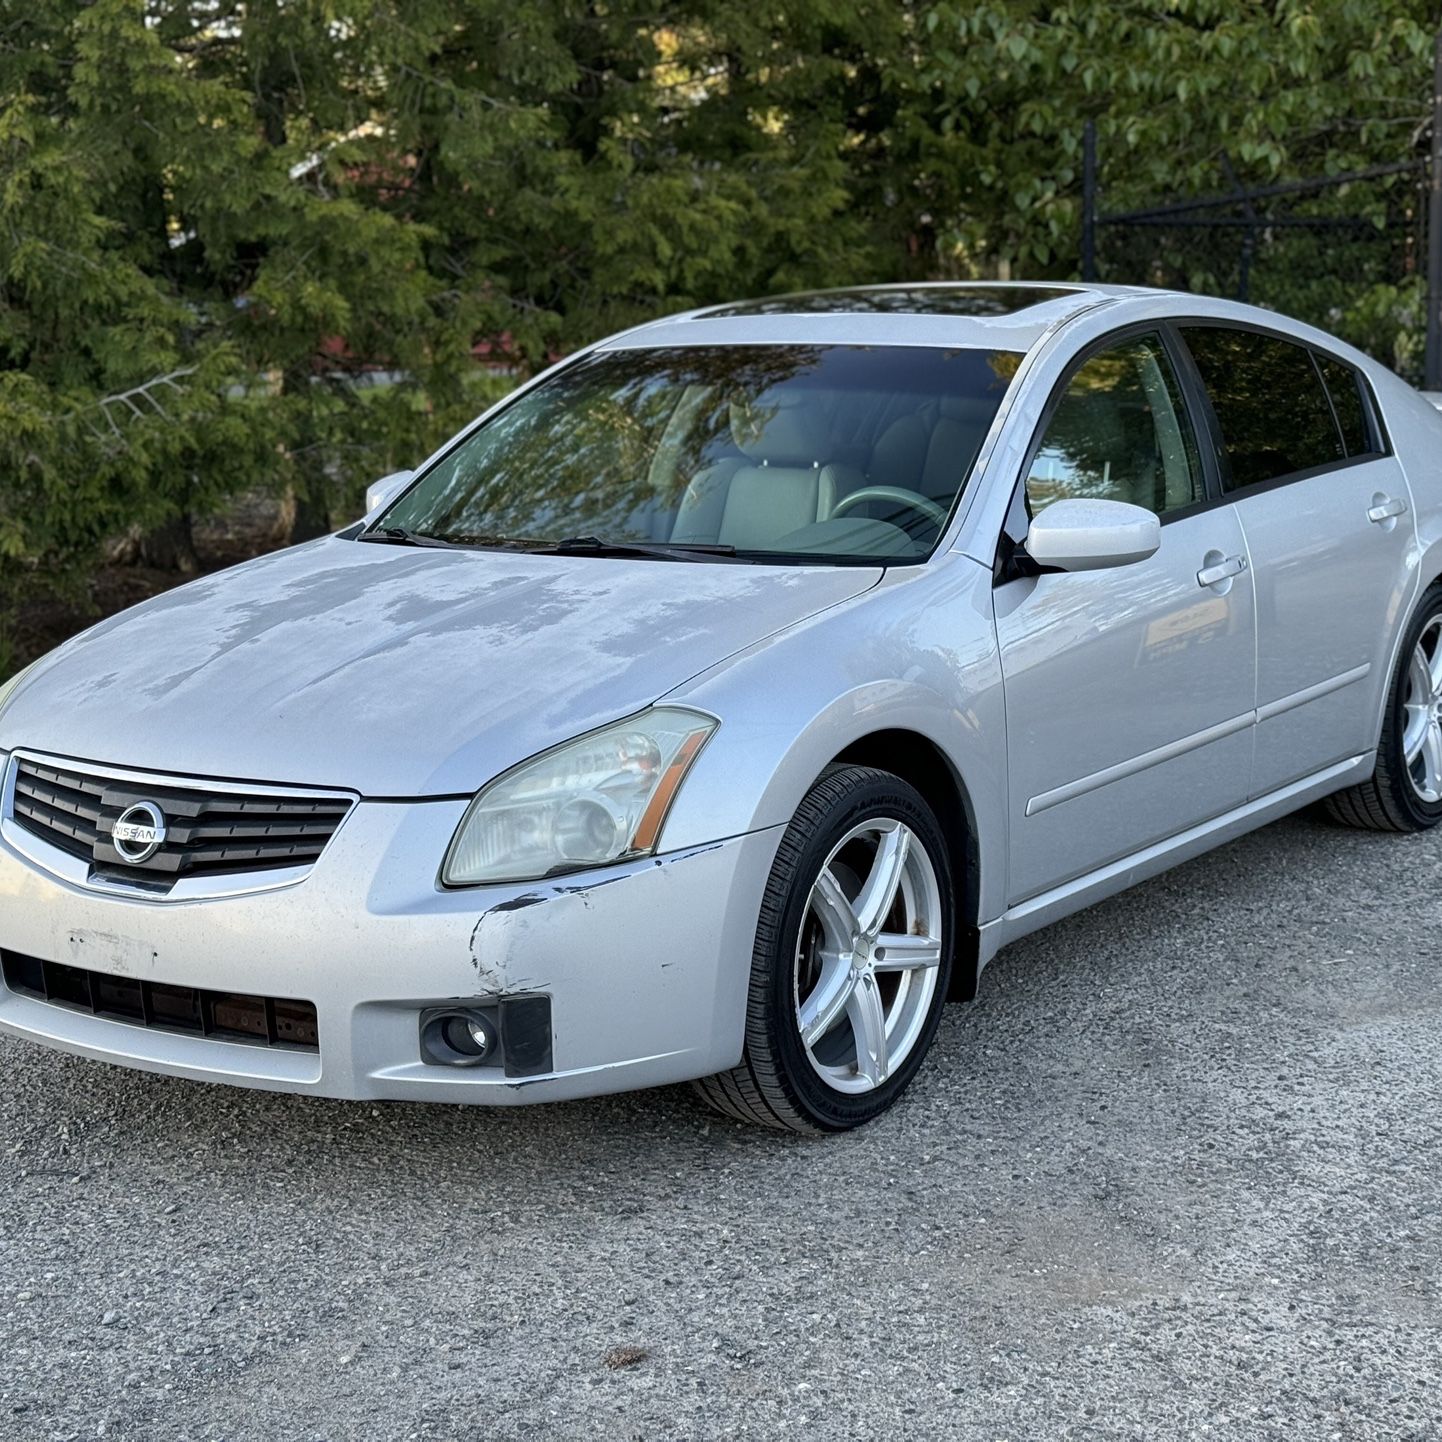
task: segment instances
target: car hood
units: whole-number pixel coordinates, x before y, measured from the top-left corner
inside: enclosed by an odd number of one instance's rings
[[[352,789],[367,795],[401,797],[466,794],[525,757],[639,710],[727,656],[872,587],[882,572],[866,567],[783,567],[402,548],[329,537],[190,583],[99,624],[52,653],[22,683],[0,717],[0,749],[23,747],[105,764],[171,773]]]

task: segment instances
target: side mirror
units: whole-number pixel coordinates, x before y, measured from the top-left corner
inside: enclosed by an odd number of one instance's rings
[[[1030,523],[1024,551],[1040,566],[1069,571],[1097,570],[1132,564],[1152,556],[1161,545],[1160,521],[1156,514],[1133,504],[1103,499],[1063,499],[1048,506]]]
[[[365,502],[365,514],[368,516],[395,499],[413,478],[414,473],[410,469],[390,474],[374,482],[367,488]]]

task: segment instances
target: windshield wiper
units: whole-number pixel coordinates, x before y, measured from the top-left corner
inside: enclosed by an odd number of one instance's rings
[[[457,549],[454,543],[435,537],[414,532],[403,527],[395,526],[373,531],[363,532],[354,538],[359,541],[434,548]]]
[[[676,560],[703,557],[754,565],[752,558],[739,555],[735,547],[727,544],[611,541],[592,535],[571,537],[552,542],[490,535],[461,535],[446,538],[415,532],[403,527],[395,526],[360,533],[355,539],[377,543],[450,549],[495,549],[523,551],[531,554],[578,555]]]
[[[670,560],[683,560],[695,556],[752,564],[749,558],[740,556],[734,546],[727,544],[662,542],[647,543],[604,540],[591,534],[536,545],[530,548],[535,554],[586,555],[636,557]]]

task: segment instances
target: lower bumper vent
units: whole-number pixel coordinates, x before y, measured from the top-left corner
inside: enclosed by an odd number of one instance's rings
[[[122,1020],[161,1030],[192,1034],[220,1040],[312,1052],[319,1050],[316,1009],[310,1002],[175,986],[107,974],[0,950],[0,964],[6,986],[13,992],[108,1019]]]

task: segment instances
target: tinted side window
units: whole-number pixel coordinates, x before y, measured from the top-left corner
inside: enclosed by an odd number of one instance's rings
[[[1172,365],[1158,336],[1150,335],[1127,340],[1091,357],[1074,373],[1048,425],[1026,480],[1025,495],[1031,516],[1058,499],[1101,498],[1129,502],[1160,513],[1201,500],[1203,489],[1195,439]]]
[[[1226,489],[1233,490],[1335,462],[1346,454],[1320,377],[1307,348],[1268,336],[1230,327],[1187,326],[1183,331],[1217,415],[1230,474],[1223,477]]]
[[[1316,359],[1331,397],[1348,456],[1364,455],[1376,451],[1369,436],[1361,389],[1361,378],[1353,367],[1329,357],[1317,355]]]

